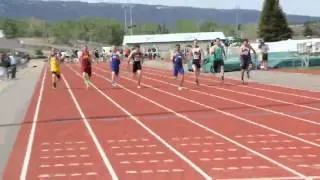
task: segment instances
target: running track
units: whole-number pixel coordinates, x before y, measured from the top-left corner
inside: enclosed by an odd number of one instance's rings
[[[62,66],[63,78],[56,90],[51,89],[49,68],[45,67],[40,78],[4,173],[4,180],[47,179],[110,179],[139,180],[188,179],[192,180],[203,179],[268,179],[272,180],[320,179],[320,93],[253,83],[241,86],[239,81],[227,79],[222,85],[217,78],[207,77],[200,77],[202,85],[196,89],[193,83],[192,75],[187,75],[185,79],[186,90],[177,91],[176,82],[169,71],[144,68],[143,89],[138,89],[126,67],[122,64],[120,86],[114,89],[110,84],[110,71],[105,64],[95,65],[93,69],[92,88],[86,90],[80,77],[80,68],[77,64]]]

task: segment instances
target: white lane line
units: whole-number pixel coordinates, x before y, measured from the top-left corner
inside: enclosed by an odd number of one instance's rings
[[[212,168],[213,171],[224,171],[224,168]]]
[[[181,169],[172,169],[172,172],[183,172],[185,170]]]
[[[126,171],[127,174],[137,174],[139,172],[135,171]]]
[[[153,170],[142,170],[141,173],[153,173]]]
[[[87,176],[98,175],[98,173],[94,172],[90,172],[86,173]]]
[[[231,149],[227,149],[227,151],[234,152],[238,150],[234,148],[229,148]]]
[[[54,167],[64,167],[64,164],[54,164]]]
[[[119,179],[108,158],[94,132],[86,117],[79,104],[79,103],[76,98],[72,91],[70,86],[68,82],[65,78],[63,74],[62,73],[62,78],[65,84],[72,99],[83,121],[98,151],[103,160],[104,164],[108,170],[112,178],[112,179],[117,180]]]
[[[189,118],[179,113],[175,112],[175,111],[164,106],[152,100],[141,95],[126,88],[121,85],[122,88],[140,97],[141,98],[146,100],[158,106],[163,108],[179,117],[180,117],[195,125],[204,129],[238,146],[262,158],[286,170],[296,175],[301,177],[306,178],[306,176],[295,170],[279,162],[274,160],[271,158],[260,153],[229,138],[205,126],[201,124],[196,122]],[[143,84],[145,86],[160,92],[176,97],[180,99],[185,99],[189,101],[193,102],[196,104],[200,104],[206,107],[209,107],[200,103],[191,100],[162,90],[149,85]],[[236,117],[244,120],[247,121],[246,119],[242,118],[226,112],[210,107],[210,109],[212,108],[216,111],[221,112],[232,117]],[[99,75],[95,73],[97,76],[110,82],[109,79],[108,79],[103,76]],[[124,78],[129,80],[130,81],[134,81],[128,78]],[[209,176],[203,172],[206,176],[211,177]],[[283,134],[282,132],[279,134]],[[274,130],[277,131],[279,130]]]
[[[47,168],[51,167],[51,165],[44,164],[39,166],[41,167],[39,168]]]
[[[163,154],[164,154],[164,152],[158,151],[154,153],[160,155]]]
[[[84,166],[92,166],[94,164],[91,162],[86,162],[88,163],[83,163]]]
[[[317,147],[320,147],[320,144],[295,136],[284,132],[273,128],[263,124],[258,123],[253,121],[239,116],[222,110],[218,109],[208,105],[203,104],[199,102],[189,99],[185,97],[179,96],[175,94],[171,93],[149,85],[144,84],[145,86],[155,90],[159,92],[173,96],[177,98],[182,99],[191,103],[199,105],[208,109],[210,109],[220,113],[248,123],[268,130],[291,138]],[[168,84],[175,87],[179,87],[176,85],[175,85],[159,80],[147,77],[144,78],[147,79],[148,79],[166,84]],[[248,137],[253,137],[253,135],[248,135]],[[196,90],[189,89],[187,90],[194,91]],[[125,78],[126,79],[133,81],[131,79]],[[205,93],[208,95],[213,95],[211,94]],[[311,121],[314,123],[317,123],[313,121]],[[320,123],[317,124],[320,125]],[[282,114],[284,113],[279,113]]]
[[[226,169],[231,170],[238,170],[240,168],[236,167],[229,167]]]
[[[44,84],[47,74],[47,69],[48,71],[47,63],[44,67],[45,70],[43,76],[40,88],[39,96],[38,97],[36,106],[33,117],[31,129],[29,135],[26,151],[26,153],[25,153],[22,167],[20,176],[20,180],[26,180],[27,173],[29,165],[32,150],[32,146],[33,146],[36,129],[36,127],[38,120],[39,115],[40,107],[42,101],[44,89]]]
[[[81,164],[79,163],[69,163],[68,166],[79,166]]]
[[[170,159],[166,159],[164,160],[163,161],[163,162],[168,163],[174,162],[174,160]]]
[[[157,170],[157,172],[162,173],[166,173],[171,172],[169,170],[165,170],[159,169],[161,170]]]
[[[205,84],[202,85],[209,87],[210,88],[218,89],[235,93],[249,96],[256,97],[263,99],[266,99],[271,101],[278,102],[285,104],[288,104],[301,107],[317,110],[320,110],[320,109],[311,107],[309,106],[297,104],[285,101],[269,98],[264,96],[256,95],[240,91],[236,91],[224,88],[209,86]],[[301,95],[297,95],[295,96],[302,97],[316,100],[320,100],[319,98],[310,97]],[[166,77],[165,75],[155,74],[151,74],[153,75],[162,77]],[[264,89],[264,91],[271,91],[275,93],[279,93],[279,91],[275,91],[269,90]],[[185,80],[186,82],[193,83],[192,81],[186,80]],[[227,83],[225,84],[235,85],[237,85],[232,83]],[[150,74],[152,73],[145,72],[143,73]],[[261,90],[264,88],[255,88]],[[249,88],[245,86],[242,86],[240,87]],[[293,95],[293,93],[289,94],[292,95]],[[252,87],[250,86],[251,89]],[[280,92],[283,93],[285,92]]]
[[[289,179],[291,180],[313,180],[313,177],[310,179],[310,177],[306,178],[308,179],[303,179],[300,177],[292,176],[294,177],[288,177],[282,176],[284,177],[267,177],[251,178],[253,177],[245,178],[236,178],[220,179],[215,179],[218,180],[289,180]]]
[[[65,174],[54,174],[55,177],[64,177],[68,175]]]
[[[42,174],[38,175],[38,178],[49,178],[51,176],[48,174]]]
[[[95,89],[103,96],[107,99],[124,112],[132,119],[138,124],[142,127],[164,145],[178,156],[188,164],[195,170],[205,178],[205,179],[210,180],[212,179],[209,174],[205,173],[202,169],[195,164],[189,159],[180,152],[173,147],[169,144],[157,134],[144,124],[136,117],[134,116],[120,105],[116,102],[110,97],[103,92],[92,83],[91,82],[91,86]],[[81,76],[78,72],[71,68],[69,68],[73,71],[81,78]],[[127,90],[128,91],[134,92],[126,88],[119,84],[120,87]],[[95,73],[94,74],[105,79],[109,81],[110,80],[106,78]]]
[[[138,161],[134,161],[135,163],[140,164],[142,164],[146,162],[142,160]]]
[[[90,157],[90,155],[86,154],[81,154],[80,157],[85,158]]]
[[[117,153],[114,155],[119,156],[124,156],[126,154],[124,153]]]
[[[130,164],[132,162],[126,161],[121,161],[120,164]]]
[[[200,158],[200,161],[211,161],[211,159],[209,158]]]
[[[40,157],[40,159],[49,159],[51,157],[47,156],[44,156]]]
[[[79,173],[71,173],[70,176],[81,176],[83,174]]]

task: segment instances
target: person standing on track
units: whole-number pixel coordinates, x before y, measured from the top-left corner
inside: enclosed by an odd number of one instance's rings
[[[134,49],[130,54],[128,58],[128,66],[132,58],[133,60],[133,68],[132,70],[133,72],[135,78],[137,73],[138,75],[138,79],[137,81],[139,90],[141,88],[140,81],[141,83],[142,69],[142,63],[144,56],[140,49],[140,45],[137,44]]]
[[[192,66],[194,73],[195,81],[197,86],[199,86],[199,82],[198,78],[200,74],[201,64],[203,56],[202,50],[200,46],[198,46],[198,43],[196,39],[194,42],[194,46],[191,50],[191,52],[190,52],[193,59],[192,62]]]
[[[178,89],[181,90],[182,90],[182,88],[184,80],[184,73],[183,62],[184,58],[183,54],[180,49],[180,44],[177,44],[176,47],[175,53],[174,51],[172,58],[173,64],[173,74],[177,80],[178,76],[178,74],[181,74],[181,78],[180,83]]]
[[[244,39],[242,44],[240,48],[240,58],[241,64],[240,62],[241,70],[241,79],[244,85],[245,81],[244,80],[244,73],[246,70],[247,74],[247,78],[250,79],[250,71],[252,67],[252,62],[251,55],[250,51],[252,50],[254,53],[256,59],[256,53],[255,51],[250,44],[249,45],[248,39]]]
[[[81,66],[83,77],[84,82],[87,88],[88,89],[90,85],[90,80],[92,73],[92,61],[91,56],[89,52],[88,47],[85,45],[82,51],[80,60],[81,62]]]
[[[116,46],[114,46],[113,44],[112,49],[110,60],[110,65],[112,72],[112,84],[115,88],[117,84],[116,83],[116,79],[118,79],[120,67],[119,68],[120,64],[120,60],[121,60],[120,54]]]
[[[210,55],[211,53],[214,57],[213,65],[214,67],[214,71],[215,73],[220,72],[221,74],[221,80],[224,81],[224,59],[226,59],[226,54],[223,46],[219,38],[217,38],[214,46],[210,48]]]
[[[60,58],[59,58],[55,49],[52,49],[52,51],[49,56],[50,70],[51,68],[52,78],[52,86],[55,90],[56,89],[58,80],[62,79],[61,78],[60,63]]]
[[[264,70],[268,70],[268,54],[269,48],[267,44],[264,44],[266,43],[262,40],[261,39],[259,47],[261,59],[261,69]]]

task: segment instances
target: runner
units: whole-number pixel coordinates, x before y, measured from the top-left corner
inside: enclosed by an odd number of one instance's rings
[[[95,62],[98,63],[99,63],[99,58],[100,58],[98,49],[96,49],[94,50]]]
[[[194,72],[195,81],[197,86],[199,86],[199,82],[198,78],[200,74],[201,65],[201,61],[203,57],[202,54],[202,50],[198,45],[197,40],[194,41],[194,46],[191,50],[191,55],[193,59],[192,63],[192,67]]]
[[[260,59],[261,57],[261,66],[260,66],[262,70],[268,70],[268,54],[269,48],[267,44],[266,45],[262,39],[260,42],[259,48],[261,56]]]
[[[214,67],[214,72],[216,73],[220,72],[221,74],[221,80],[224,81],[224,59],[226,59],[226,54],[224,48],[221,43],[220,39],[218,38],[217,38],[213,47],[211,47],[210,52],[214,57],[213,65]]]
[[[83,74],[83,79],[85,84],[87,88],[88,89],[90,85],[91,82],[90,81],[92,70],[92,66],[91,68],[92,62],[92,60],[87,46],[85,46],[82,51],[80,60],[81,62],[81,66]]]
[[[61,76],[60,65],[60,59],[57,54],[57,51],[54,49],[52,49],[52,51],[49,56],[50,67],[52,75],[52,86],[55,90],[56,89],[58,80],[60,80]]]
[[[134,49],[130,54],[128,58],[128,65],[130,62],[132,58],[133,60],[133,73],[135,78],[137,73],[138,73],[138,79],[137,84],[138,82],[138,86],[139,90],[141,87],[140,83],[141,79],[141,76],[142,66],[141,66],[143,58],[144,58],[143,54],[140,49],[140,45],[136,45]]]
[[[247,74],[247,78],[250,79],[250,71],[252,67],[252,62],[251,55],[250,51],[252,50],[254,53],[256,59],[256,53],[254,49],[251,46],[248,41],[248,39],[244,39],[242,44],[241,47],[240,52],[240,56],[241,64],[240,62],[241,70],[241,79],[244,85],[245,81],[244,80],[244,73],[246,70]]]
[[[119,74],[119,70],[120,60],[121,59],[120,54],[118,51],[117,47],[116,46],[112,46],[112,50],[110,60],[110,65],[112,72],[112,84],[115,88],[117,84],[116,85],[116,80],[114,79],[118,79]]]
[[[183,54],[180,49],[180,44],[177,44],[176,47],[175,53],[174,51],[172,58],[173,64],[173,74],[177,80],[178,76],[178,74],[181,74],[181,79],[180,84],[178,88],[180,90],[182,90],[182,88],[184,80],[184,73],[183,62],[184,58]]]

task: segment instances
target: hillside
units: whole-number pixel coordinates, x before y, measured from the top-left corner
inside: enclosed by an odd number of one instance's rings
[[[56,1],[45,2],[47,1],[25,0],[3,0],[0,3],[0,16],[5,16],[13,18],[17,18],[34,17],[46,20],[54,21],[61,20],[75,20],[82,16],[94,16],[115,19],[124,21],[124,15],[123,4],[100,3],[70,2]],[[178,7],[162,8],[165,6],[136,5],[133,10],[134,23],[144,23],[149,22],[164,23],[170,25],[174,24],[177,20],[188,19],[202,22],[205,21],[216,21],[217,23],[228,24],[236,24],[236,14],[239,14],[239,23],[257,23],[261,12],[253,10],[229,10],[207,9],[184,7]],[[291,23],[302,23],[309,20],[315,20],[320,19],[320,17],[313,17],[293,15],[288,15],[288,21]]]

